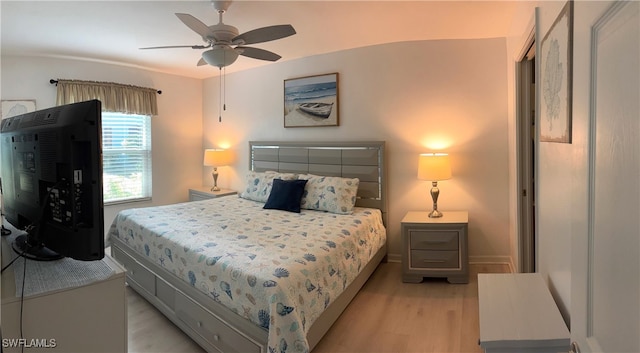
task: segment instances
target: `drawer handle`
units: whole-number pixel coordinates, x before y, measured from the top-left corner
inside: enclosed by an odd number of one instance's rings
[[[430,260],[426,259],[422,261],[425,263],[444,263],[447,261],[443,260]]]
[[[220,336],[218,334],[214,334],[213,337],[214,341],[216,341],[216,342],[220,340]]]
[[[129,271],[131,275],[134,275],[135,273],[135,271],[133,270],[131,270]]]
[[[449,240],[424,240],[423,242],[431,244],[439,244],[448,243],[451,241]]]
[[[197,324],[197,325],[200,329],[202,326],[202,322],[198,321]]]

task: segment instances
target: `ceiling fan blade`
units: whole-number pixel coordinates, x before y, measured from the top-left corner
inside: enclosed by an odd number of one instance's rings
[[[201,57],[197,64],[197,66],[201,66],[208,65],[206,61],[202,58]]]
[[[232,43],[237,44],[243,45],[248,44],[253,44],[265,42],[283,38],[296,34],[295,29],[290,25],[275,25],[273,26],[263,27],[246,32],[237,36],[233,38]]]
[[[209,47],[210,46],[196,45],[182,45],[178,46],[160,46],[150,47],[138,48],[143,50],[150,49],[162,49],[179,48],[183,48],[200,49],[204,49]]]
[[[188,27],[200,35],[204,38],[211,34],[208,26],[193,16],[189,14],[179,13],[174,14]]]
[[[271,61],[275,61],[280,60],[281,56],[275,53],[262,49],[251,47],[247,47],[239,46],[234,49],[241,55],[249,57],[256,59]]]

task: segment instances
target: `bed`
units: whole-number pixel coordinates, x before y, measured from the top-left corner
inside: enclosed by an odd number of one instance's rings
[[[312,350],[386,255],[386,232],[383,225],[386,215],[384,159],[384,142],[338,143],[250,142],[250,167],[245,188],[239,195],[165,206],[125,210],[118,214],[109,233],[112,255],[127,268],[127,283],[150,302],[207,351],[236,352],[306,352]],[[285,184],[306,187],[299,212],[283,211],[281,207],[263,208],[272,204],[271,186],[274,194]],[[327,202],[333,195],[314,194],[311,185],[334,191],[334,202]]]

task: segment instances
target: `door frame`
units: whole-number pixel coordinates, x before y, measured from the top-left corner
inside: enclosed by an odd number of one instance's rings
[[[517,178],[516,182],[517,206],[517,228],[518,272],[535,272],[537,259],[537,237],[535,233],[535,166],[537,162],[534,153],[535,132],[534,128],[535,124],[536,91],[532,85],[535,81],[535,64],[534,60],[536,44],[535,39],[535,24],[530,30],[515,64],[516,77],[516,148]]]

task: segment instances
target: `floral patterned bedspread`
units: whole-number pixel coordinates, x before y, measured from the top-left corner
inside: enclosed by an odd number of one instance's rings
[[[319,211],[304,210],[299,214],[276,210],[265,210],[262,203],[235,197],[224,197],[208,200],[156,207],[124,210],[118,214],[111,227],[109,236],[119,238],[135,250],[245,318],[268,330],[268,345],[271,352],[309,352],[309,346],[305,336],[309,328],[324,310],[352,281],[373,256],[387,241],[380,210],[356,207],[352,215],[341,215]]]

